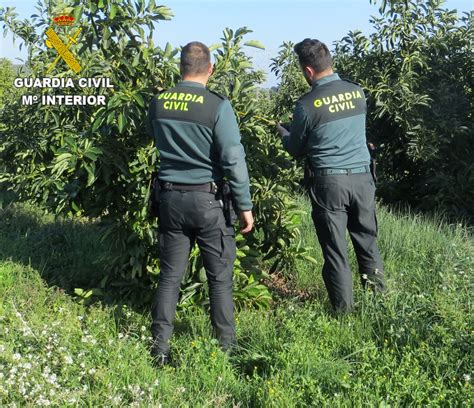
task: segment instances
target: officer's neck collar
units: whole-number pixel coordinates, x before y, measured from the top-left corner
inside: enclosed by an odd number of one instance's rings
[[[332,81],[340,79],[339,75],[337,73],[334,73],[327,75],[316,80],[312,82],[312,88],[319,86]]]
[[[180,84],[188,86],[198,87],[205,88],[205,85],[199,82],[188,80],[182,80],[180,83]]]

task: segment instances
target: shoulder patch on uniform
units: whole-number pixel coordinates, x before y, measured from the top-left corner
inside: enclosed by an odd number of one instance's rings
[[[209,92],[215,95],[221,99],[223,100],[227,100],[227,97],[226,97],[215,91],[208,89],[207,89]]]

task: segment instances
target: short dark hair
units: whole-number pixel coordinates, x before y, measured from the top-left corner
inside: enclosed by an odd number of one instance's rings
[[[294,51],[298,56],[299,62],[302,67],[309,66],[313,68],[317,74],[321,72],[332,66],[332,60],[330,52],[327,46],[319,40],[306,38],[302,41],[294,46]]]
[[[210,51],[208,47],[201,42],[193,41],[184,46],[181,51],[180,64],[181,74],[182,76],[191,75],[196,75],[205,74],[208,69],[210,61]]]

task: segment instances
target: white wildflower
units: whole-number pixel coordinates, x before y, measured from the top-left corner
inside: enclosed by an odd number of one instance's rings
[[[51,404],[52,403],[48,400],[42,395],[40,395],[37,401],[36,400],[37,405],[44,406],[50,406]]]

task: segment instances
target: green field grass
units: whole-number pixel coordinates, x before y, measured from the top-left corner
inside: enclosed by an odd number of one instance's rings
[[[470,298],[474,258],[472,237],[459,225],[445,225],[418,216],[394,214],[383,208],[379,209],[380,243],[390,291],[383,299],[361,291],[355,275],[357,308],[353,314],[338,318],[330,317],[327,298],[318,267],[301,262],[294,271],[287,271],[290,285],[297,289],[307,289],[312,295],[311,300],[277,299],[270,310],[242,310],[237,313],[237,325],[240,347],[231,357],[221,353],[212,337],[206,312],[196,308],[179,313],[173,344],[175,367],[154,368],[148,354],[150,317],[148,312],[134,308],[113,296],[86,306],[72,295],[75,287],[93,287],[102,279],[104,266],[100,255],[108,246],[99,242],[97,223],[85,220],[57,220],[28,205],[6,205],[0,212],[0,406],[8,406],[219,407],[342,407],[473,406],[472,370],[473,322]],[[300,231],[307,244],[316,247],[310,255],[320,262],[321,258],[308,212]],[[308,209],[307,200],[300,199],[302,208]],[[354,256],[351,252],[351,264],[355,268]]]

